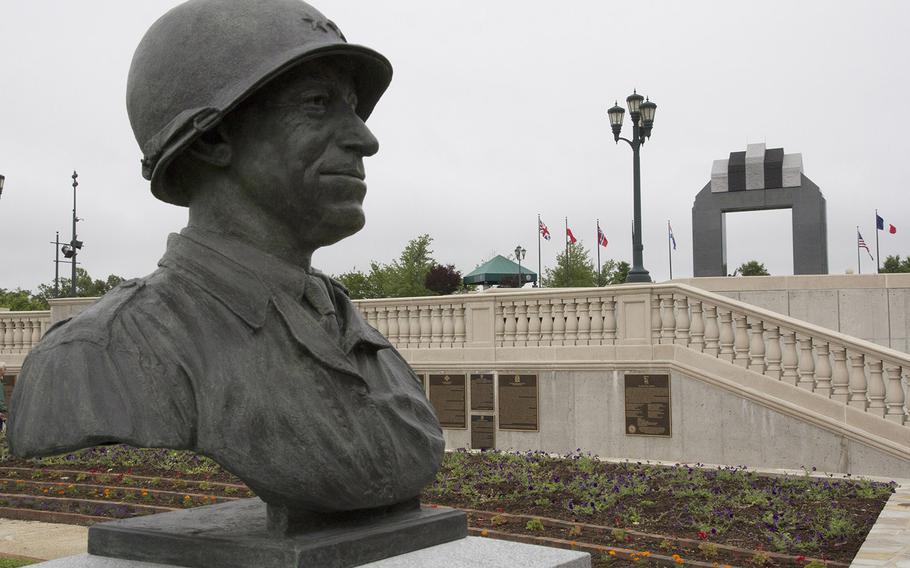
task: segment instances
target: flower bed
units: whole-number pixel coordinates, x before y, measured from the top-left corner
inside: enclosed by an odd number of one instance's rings
[[[559,459],[542,453],[448,452],[435,482],[424,490],[422,501],[468,510],[471,534],[590,551],[597,566],[669,565],[724,566],[793,566],[806,567],[846,565],[852,559],[895,486],[831,476],[764,476],[740,467],[711,469],[695,466],[664,467],[645,463],[610,463],[579,453]],[[136,516],[163,510],[210,504],[253,495],[241,482],[207,458],[172,450],[148,450],[117,446],[96,448],[41,460],[22,460],[3,455],[0,447],[0,502],[3,511],[47,511],[84,516],[88,519]]]

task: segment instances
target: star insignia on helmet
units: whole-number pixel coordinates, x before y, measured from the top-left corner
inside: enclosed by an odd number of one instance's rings
[[[346,39],[341,31],[336,24],[329,20],[322,20],[314,18],[310,16],[305,16],[302,21],[310,25],[311,29],[314,31],[318,30],[327,33],[333,33],[338,36],[341,40],[346,42]]]

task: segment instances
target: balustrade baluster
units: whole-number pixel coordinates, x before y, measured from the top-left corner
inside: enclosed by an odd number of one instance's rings
[[[431,343],[432,333],[432,328],[430,312],[431,310],[429,306],[419,306],[419,347],[424,348],[429,347]]]
[[[388,338],[388,315],[386,307],[376,307],[377,313],[378,324],[376,329],[385,337]]]
[[[542,299],[539,303],[541,322],[539,346],[549,346],[553,344],[553,323],[554,321],[551,302]]]
[[[527,346],[529,324],[527,314],[527,307],[525,301],[516,301],[516,333],[515,346]]]
[[[502,302],[498,302],[495,307],[495,324],[494,328],[495,336],[495,345],[502,347],[505,345],[504,331],[505,325],[505,321],[504,306]]]
[[[817,343],[815,351],[817,362],[816,366],[815,379],[816,384],[815,388],[815,392],[826,397],[830,397],[832,393],[832,369],[829,358],[829,344],[821,341]]]
[[[386,308],[387,312],[388,331],[388,335],[387,337],[392,344],[398,346],[399,334],[398,306],[390,306]]]
[[[528,310],[528,317],[529,321],[527,345],[533,347],[540,346],[541,325],[540,306],[538,300],[530,300],[527,302]]]
[[[617,336],[617,326],[616,303],[614,298],[611,296],[604,299],[602,303],[602,310],[604,315],[603,326],[603,344],[610,345],[615,344]]]
[[[675,343],[687,347],[690,341],[690,326],[691,322],[689,314],[689,306],[687,297],[683,296],[676,300],[676,308]]]
[[[675,337],[676,320],[674,312],[674,301],[673,294],[664,294],[660,296],[661,300],[661,329],[660,344],[673,344]]]
[[[515,310],[515,305],[513,302],[509,302],[504,305],[505,329],[503,339],[503,346],[507,347],[511,347],[515,346],[516,325]]]
[[[884,418],[886,410],[885,400],[886,396],[885,385],[883,375],[883,361],[870,361],[869,366],[869,374],[868,395],[869,403],[866,411],[874,415]]]
[[[690,303],[691,309],[690,340],[689,347],[698,352],[703,352],[705,347],[705,326],[702,308],[702,301],[693,299]]]
[[[901,367],[897,366],[889,366],[887,369],[888,377],[886,405],[887,406],[886,419],[902,425],[905,421],[905,415],[904,411],[905,395],[901,382]]]
[[[734,358],[734,334],[732,324],[732,313],[725,310],[719,313],[719,343],[720,347],[719,358],[732,363]]]
[[[787,330],[781,332],[783,346],[782,361],[783,370],[781,380],[787,383],[795,386],[798,381],[798,358],[796,346],[796,336],[794,332]]]
[[[799,379],[797,386],[806,390],[813,391],[815,387],[815,364],[812,351],[813,347],[812,337],[800,335],[798,341],[800,350],[799,359]]]
[[[565,344],[565,338],[566,320],[564,316],[564,306],[562,301],[555,298],[552,302],[553,324],[551,345],[556,346],[561,346]]]
[[[850,354],[851,365],[849,383],[850,396],[848,405],[864,410],[867,408],[867,382],[865,374],[865,366],[864,355],[858,353],[856,354]]]
[[[442,314],[442,310],[441,306],[433,306],[429,308],[430,314],[430,326],[431,334],[430,347],[437,348],[441,346],[442,342],[443,329]]]
[[[454,339],[454,326],[453,307],[450,303],[442,307],[442,347],[451,347]]]
[[[31,334],[30,349],[37,344],[41,337],[40,327],[40,322],[38,318],[33,317],[30,318],[31,322]]]
[[[458,347],[463,346],[466,342],[465,327],[465,308],[464,304],[457,304],[454,309],[454,346]]]
[[[719,328],[718,324],[717,307],[708,305],[710,306],[704,306],[705,328],[705,343],[704,352],[710,355],[717,357],[719,353]]]
[[[577,313],[578,325],[576,345],[590,345],[590,323],[591,317],[589,311],[589,306],[590,304],[587,298],[580,298],[577,302]]]
[[[594,345],[600,345],[605,343],[604,338],[605,301],[601,297],[597,297],[590,300],[589,310],[591,325],[589,333],[590,337],[589,344]]]
[[[767,330],[767,355],[766,357],[767,367],[764,375],[780,380],[781,376],[781,362],[782,356],[780,342],[780,334],[778,326],[770,326],[766,328]]]
[[[747,329],[747,319],[745,315],[738,314],[734,314],[735,328],[735,338],[734,349],[735,353],[734,364],[742,367],[747,368],[749,364],[749,339]]]
[[[399,306],[397,311],[399,332],[398,341],[398,347],[405,348],[408,346],[410,334],[410,327],[408,307],[406,306]]]
[[[420,326],[419,307],[413,305],[408,306],[409,326],[408,348],[416,348],[420,346],[421,324]]]
[[[765,354],[766,350],[764,339],[764,323],[760,320],[755,320],[750,323],[750,333],[751,335],[749,349],[749,369],[758,373],[764,373],[766,368]]]
[[[13,343],[14,353],[25,353],[26,351],[24,344],[24,321],[18,320],[13,322],[14,326]]]
[[[847,404],[850,396],[849,385],[849,374],[846,361],[847,357],[847,352],[845,348],[837,347],[831,351],[834,362],[832,374],[832,388],[831,399]]]
[[[565,336],[563,344],[566,346],[571,346],[576,345],[578,325],[577,307],[574,299],[567,299],[563,301],[563,306],[565,318]]]
[[[0,319],[0,352],[10,352],[12,345],[12,329],[8,320]]]
[[[652,344],[659,344],[661,335],[661,300],[659,296],[660,295],[652,294],[650,299],[651,311],[651,332]]]

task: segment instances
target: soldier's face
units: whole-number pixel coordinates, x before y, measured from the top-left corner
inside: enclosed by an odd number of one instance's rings
[[[294,232],[302,245],[316,248],[336,242],[362,229],[365,221],[362,205],[366,191],[363,157],[377,153],[378,142],[355,111],[357,100],[352,77],[344,68],[327,60],[320,60],[293,70],[269,85],[231,116],[229,128],[232,170],[243,186],[251,191],[248,199],[275,222]]]

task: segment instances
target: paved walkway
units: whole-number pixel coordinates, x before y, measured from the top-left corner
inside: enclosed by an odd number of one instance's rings
[[[83,553],[87,552],[87,527],[62,524],[55,524],[32,521],[24,521],[0,519],[0,553],[4,554],[43,560],[49,560]]]
[[[910,480],[898,480],[900,486],[890,498],[864,543],[851,565],[853,567],[910,568]]]

